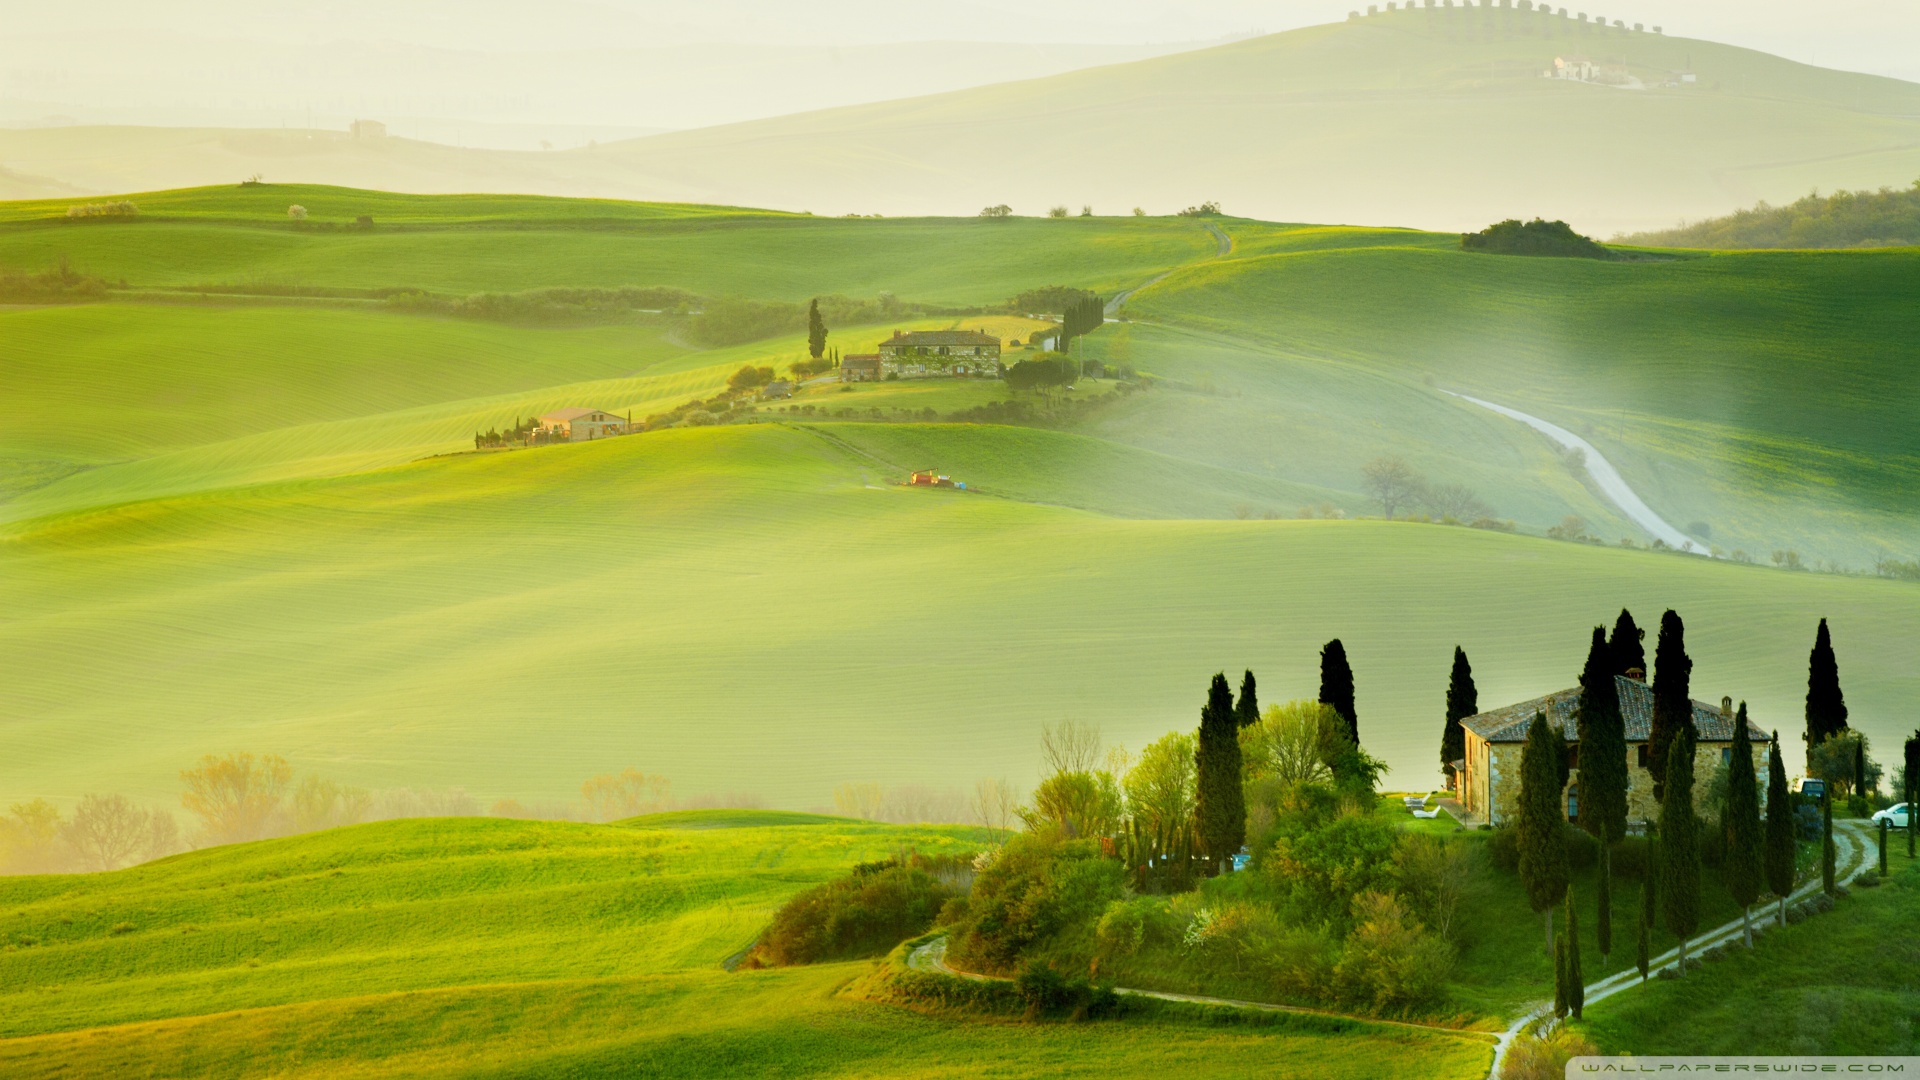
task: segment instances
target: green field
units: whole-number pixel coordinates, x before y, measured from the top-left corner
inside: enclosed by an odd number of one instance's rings
[[[1485,1073],[1487,1049],[1464,1038],[1316,1021],[1240,1027],[1150,1016],[1095,1024],[976,1023],[863,1002],[842,992],[869,964],[728,973],[721,963],[753,941],[776,905],[801,888],[907,846],[931,853],[975,850],[988,838],[980,829],[883,826],[840,819],[721,812],[644,818],[614,826],[448,819],[391,822],[200,852],[113,874],[0,880],[5,945],[0,947],[0,1071],[19,1077],[90,1075],[348,1076],[599,1075],[949,1076],[964,1072],[1087,1077],[1162,1067],[1200,1076],[1243,1075],[1250,1068],[1281,1077],[1472,1077]]]

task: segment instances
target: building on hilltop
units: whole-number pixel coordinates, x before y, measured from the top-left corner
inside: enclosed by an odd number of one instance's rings
[[[355,120],[350,125],[350,133],[354,139],[381,139],[387,136],[386,126],[382,122],[370,120]]]
[[[1570,821],[1578,818],[1579,778],[1579,735],[1576,716],[1583,692],[1577,687],[1461,720],[1465,733],[1465,758],[1455,764],[1459,800],[1471,813],[1496,825],[1511,822],[1517,814],[1521,782],[1521,756],[1534,716],[1544,714],[1550,727],[1566,737],[1571,772],[1561,801]],[[1628,820],[1633,823],[1657,819],[1659,808],[1654,798],[1648,747],[1653,708],[1652,688],[1640,679],[1616,676],[1629,759]],[[1735,718],[1731,699],[1724,699],[1719,707],[1693,700],[1693,721],[1697,738],[1694,796],[1697,808],[1706,816],[1718,816],[1718,809],[1706,806],[1708,782],[1714,768],[1730,760]],[[1766,786],[1766,752],[1772,737],[1749,720],[1749,736],[1754,745],[1757,777],[1763,796]]]
[[[548,442],[577,442],[625,434],[631,429],[630,421],[622,416],[602,410],[587,408],[568,408],[544,414],[537,418],[536,431],[542,433]]]
[[[882,376],[882,361],[879,353],[872,354],[853,354],[842,357],[840,364],[840,378],[842,382],[857,382],[878,381]]]
[[[969,377],[997,378],[1002,375],[1000,339],[977,330],[941,330],[905,332],[896,330],[891,338],[879,344],[879,355],[882,378]]]

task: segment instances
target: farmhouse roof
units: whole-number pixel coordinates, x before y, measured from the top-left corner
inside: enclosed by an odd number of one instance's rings
[[[1579,741],[1576,714],[1583,695],[1580,688],[1573,688],[1480,714],[1460,721],[1464,727],[1490,742],[1524,742],[1534,716],[1544,713],[1551,728],[1563,734],[1570,743]],[[1653,700],[1652,688],[1646,683],[1616,675],[1627,743],[1646,742],[1650,736]],[[1735,718],[1718,707],[1695,700],[1691,702],[1697,737],[1703,741],[1729,741],[1733,738]],[[1749,736],[1756,745],[1772,741],[1769,734],[1749,720]]]
[[[896,330],[893,337],[882,344],[887,345],[924,346],[984,345],[998,346],[1002,343],[999,338],[974,330],[938,330],[905,332]]]
[[[590,408],[567,408],[543,414],[538,419],[547,421],[564,422],[570,422],[597,413],[604,413],[608,415],[616,415],[609,410]]]

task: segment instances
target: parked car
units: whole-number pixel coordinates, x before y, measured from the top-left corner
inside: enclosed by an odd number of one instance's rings
[[[1825,780],[1818,778],[1802,777],[1796,779],[1793,783],[1793,794],[1805,796],[1817,802],[1825,797],[1827,792]]]
[[[1877,828],[1879,823],[1883,820],[1887,821],[1890,827],[1901,829],[1909,828],[1911,823],[1910,804],[1897,804],[1873,814],[1872,820]]]

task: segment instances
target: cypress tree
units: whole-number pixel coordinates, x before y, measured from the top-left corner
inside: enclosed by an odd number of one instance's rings
[[[1853,766],[1853,792],[1856,797],[1864,797],[1872,794],[1867,789],[1867,772],[1865,752],[1865,740],[1863,736],[1855,741],[1855,752]]]
[[[1786,901],[1793,888],[1796,855],[1791,803],[1778,735],[1775,730],[1769,754],[1764,866],[1767,887],[1778,899],[1779,925],[1785,926]]]
[[[1685,975],[1687,939],[1698,927],[1700,892],[1700,868],[1697,840],[1697,823],[1692,801],[1694,734],[1689,721],[1672,739],[1667,757],[1667,777],[1661,804],[1660,825],[1662,860],[1661,884],[1666,929],[1679,939],[1680,972]]]
[[[1624,725],[1609,645],[1603,627],[1593,628],[1589,654],[1579,681],[1582,693],[1578,716],[1577,738],[1581,748],[1580,787],[1580,826],[1598,839],[1603,847],[1626,836],[1628,805],[1628,765]]]
[[[1663,614],[1656,646],[1651,727],[1649,738],[1649,767],[1653,775],[1655,798],[1664,802],[1664,783],[1668,771],[1667,752],[1669,744],[1683,727],[1691,728],[1690,674],[1692,663],[1685,650],[1683,622],[1676,612],[1670,609]]]
[[[1246,670],[1235,707],[1236,722],[1239,728],[1246,728],[1259,720],[1259,714],[1255,676],[1250,670]]]
[[[1916,800],[1916,787],[1920,785],[1920,730],[1916,730],[1914,736],[1904,742],[1905,781],[1903,795],[1903,800],[1907,808],[1909,825],[1907,829],[1908,853],[1910,859],[1916,856],[1915,834],[1920,832],[1920,821],[1916,820],[1914,804]]]
[[[1881,818],[1878,823],[1878,872],[1880,877],[1885,878],[1888,874],[1887,849],[1887,837],[1889,825],[1889,819]]]
[[[1836,855],[1832,821],[1832,800],[1831,791],[1822,795],[1822,843],[1821,866],[1823,891],[1830,896],[1835,893]]]
[[[1477,693],[1468,659],[1462,648],[1456,646],[1446,698],[1446,718],[1440,754],[1443,773],[1451,777],[1454,763],[1464,757],[1464,731],[1461,721],[1477,714]]]
[[[810,301],[808,317],[809,324],[808,335],[809,355],[814,359],[820,359],[824,353],[828,332],[820,313],[817,298]]]
[[[1565,821],[1561,811],[1558,766],[1554,759],[1554,740],[1544,714],[1535,714],[1522,755],[1518,824],[1519,873],[1533,912],[1544,914],[1547,947],[1550,953],[1554,944],[1552,909],[1563,899],[1570,877]]]
[[[1815,643],[1810,654],[1808,687],[1805,709],[1806,730],[1804,736],[1809,750],[1848,727],[1848,712],[1840,685],[1836,660],[1827,623],[1823,617],[1818,626]]]
[[[1651,952],[1651,928],[1656,912],[1654,861],[1655,852],[1650,843],[1647,864],[1643,873],[1641,896],[1641,907],[1637,937],[1636,966],[1644,982],[1649,977]]]
[[[1603,966],[1611,951],[1611,897],[1610,844],[1602,840],[1599,847],[1599,863],[1596,920],[1596,936]]]
[[[1318,700],[1332,707],[1346,723],[1349,736],[1357,747],[1359,743],[1355,705],[1354,678],[1341,640],[1337,638],[1328,642],[1321,652],[1321,681]]]
[[[1762,836],[1754,765],[1746,704],[1742,702],[1738,709],[1728,771],[1728,787],[1723,819],[1727,848],[1722,871],[1729,894],[1742,908],[1744,932],[1747,946],[1752,947],[1751,905],[1758,899],[1762,886]]]
[[[1614,675],[1626,676],[1630,670],[1639,670],[1644,678],[1646,663],[1643,644],[1644,632],[1638,627],[1629,611],[1623,608],[1616,622],[1609,644],[1609,652],[1612,658]]]
[[[1196,750],[1196,817],[1202,846],[1217,875],[1245,842],[1245,817],[1241,755],[1232,692],[1223,672],[1214,676],[1202,711]]]
[[[1566,995],[1568,1010],[1575,1019],[1581,1018],[1584,1002],[1584,984],[1574,889],[1568,888],[1565,903],[1565,931],[1562,937],[1565,948],[1565,971]]]
[[[1564,1017],[1568,1014],[1570,1006],[1570,996],[1568,988],[1568,967],[1566,946],[1567,940],[1563,937],[1554,943],[1552,951],[1554,970],[1554,994],[1553,1013],[1556,1018]]]

